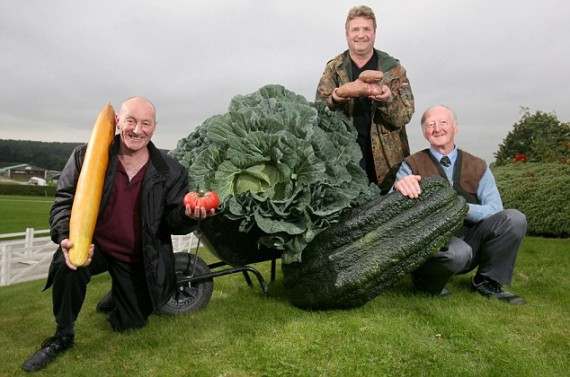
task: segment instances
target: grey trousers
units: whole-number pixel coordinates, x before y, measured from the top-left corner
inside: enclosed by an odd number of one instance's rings
[[[478,267],[477,273],[502,284],[510,285],[517,255],[522,241],[526,233],[527,224],[525,215],[516,209],[506,209],[493,215],[469,228],[465,228],[459,237],[453,237],[448,244],[435,254],[416,270],[412,274],[414,282],[421,285],[422,289],[437,295],[454,275],[467,273]]]

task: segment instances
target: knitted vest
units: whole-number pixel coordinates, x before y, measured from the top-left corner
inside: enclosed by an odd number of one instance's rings
[[[463,197],[468,203],[479,204],[477,197],[477,188],[480,181],[486,170],[486,165],[485,161],[469,153],[458,149],[457,158],[454,166],[452,186],[457,193]],[[425,149],[410,156],[405,159],[406,163],[410,166],[412,173],[423,177],[439,175],[447,179],[445,172],[435,157],[431,154],[429,149]]]

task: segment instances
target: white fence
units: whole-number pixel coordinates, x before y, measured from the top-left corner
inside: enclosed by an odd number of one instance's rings
[[[53,254],[57,248],[56,244],[52,242],[49,236],[49,230],[35,230],[29,227],[25,232],[6,234],[0,234],[0,286],[5,286],[15,284],[21,282],[41,279],[46,277]],[[187,235],[178,235],[172,236],[173,244],[175,252],[188,250],[196,245],[197,239],[192,233]],[[3,240],[18,237],[20,239],[3,241]]]

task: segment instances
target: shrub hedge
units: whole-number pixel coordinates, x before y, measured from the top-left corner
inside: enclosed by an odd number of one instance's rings
[[[505,208],[515,208],[521,211],[526,215],[528,224],[528,234],[551,237],[570,237],[570,165],[555,163],[511,163],[503,166],[490,166],[495,177]]]
[[[42,186],[29,185],[7,184],[0,184],[0,195],[13,195],[36,196],[47,196],[54,197],[56,190],[56,185]]]

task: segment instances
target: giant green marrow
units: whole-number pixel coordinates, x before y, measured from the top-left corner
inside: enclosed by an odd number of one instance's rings
[[[331,226],[316,236],[303,251],[302,262],[283,264],[284,284],[291,302],[298,307],[314,309],[349,308],[361,306],[398,281],[406,274],[416,269],[436,251],[444,245],[461,226],[467,211],[465,200],[452,189],[447,181],[440,177],[429,177],[421,180],[422,194],[416,199],[410,199],[396,192],[378,198],[347,213],[340,222]]]

